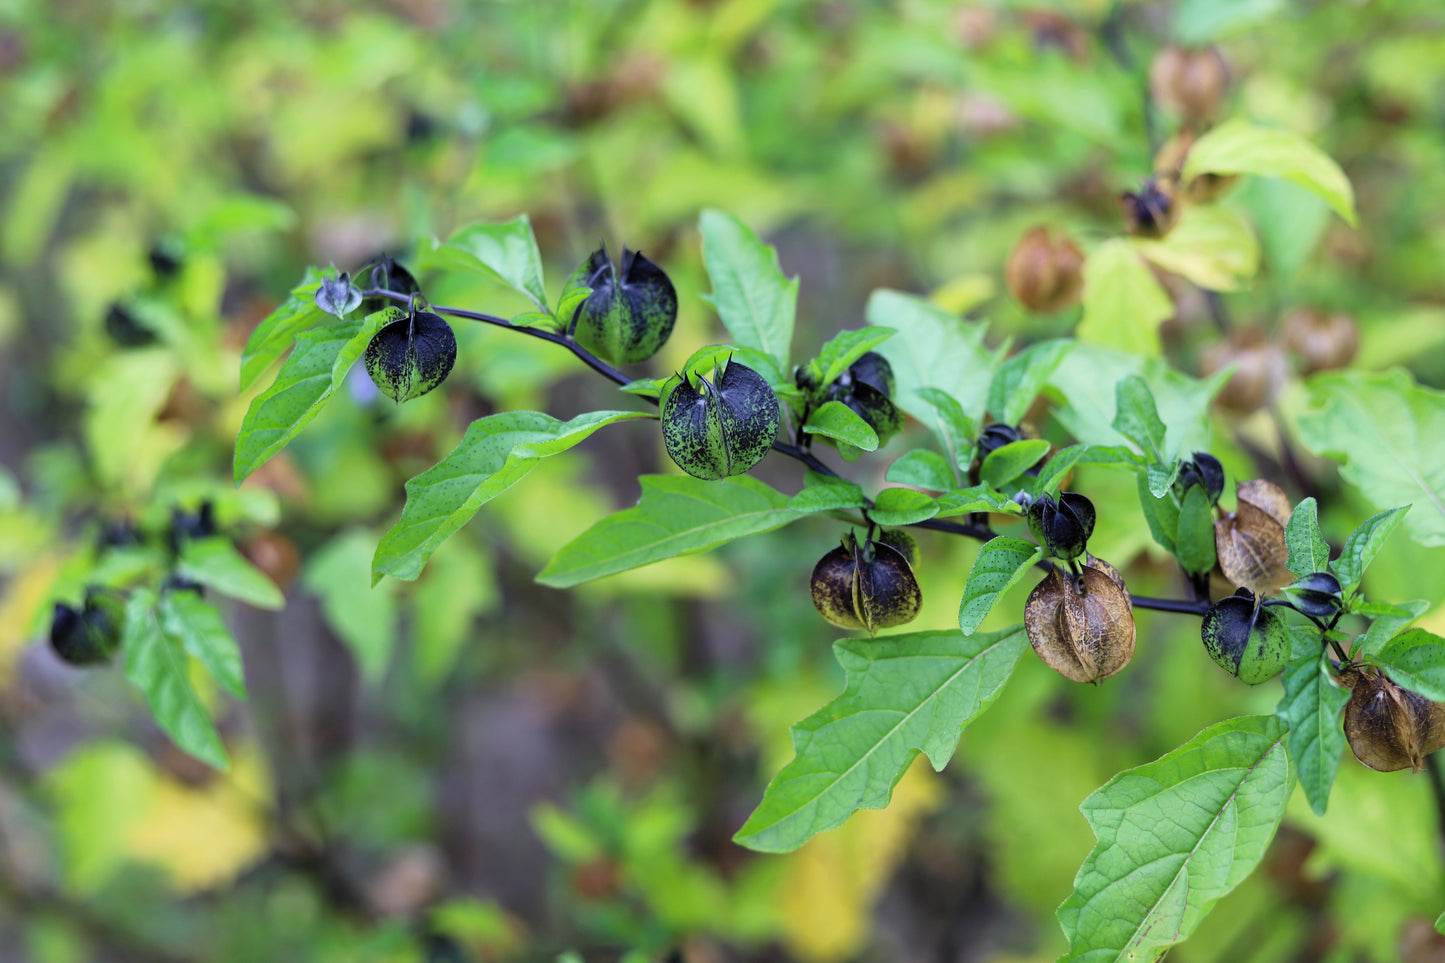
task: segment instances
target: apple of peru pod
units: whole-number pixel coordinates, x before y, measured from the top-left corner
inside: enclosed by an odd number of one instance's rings
[[[664,443],[669,456],[684,472],[710,481],[747,472],[763,458],[772,445],[780,423],[780,408],[775,392],[765,379],[751,368],[731,360],[715,370],[713,380],[694,374],[675,375],[662,388],[660,404]]]

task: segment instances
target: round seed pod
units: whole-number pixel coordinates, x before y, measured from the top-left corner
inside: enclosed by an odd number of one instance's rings
[[[1243,590],[1238,594],[1219,600],[1204,616],[1201,627],[1201,637],[1207,652],[1214,661],[1231,674],[1250,685],[1260,684],[1280,674],[1288,663],[1291,649],[1289,632],[1283,620],[1270,609],[1260,605],[1251,592]]]
[[[1131,600],[1121,576],[1110,564],[1088,555],[1078,577],[1057,568],[1033,589],[1025,606],[1025,626],[1031,645],[1046,664],[1072,681],[1095,683],[1122,670],[1135,653],[1136,633]]]
[[[921,607],[921,593],[910,562],[903,552],[882,541],[868,540],[861,546],[850,532],[843,539],[842,545],[826,554],[815,566],[811,582],[811,593],[815,606],[828,622],[844,628],[866,628],[872,635],[879,629],[905,624],[916,617]]]
[[[902,428],[903,414],[891,400],[895,382],[891,365],[883,355],[871,351],[864,354],[828,387],[825,400],[842,402],[862,418],[877,434],[880,446],[885,444]]]
[[[120,637],[119,613],[112,605],[102,604],[94,594],[88,592],[82,609],[77,609],[65,603],[55,603],[49,639],[52,649],[64,661],[73,665],[89,665],[108,662],[119,645]]]
[[[1082,268],[1085,257],[1072,240],[1062,233],[1051,235],[1047,228],[1040,226],[1031,229],[1020,239],[1011,252],[1005,266],[1005,277],[1008,288],[1015,299],[1033,311],[1049,313],[1059,311],[1077,302],[1083,287]]]
[[[1325,314],[1315,309],[1301,308],[1290,312],[1283,321],[1283,338],[1285,346],[1299,357],[1301,370],[1304,374],[1344,367],[1352,360],[1359,348],[1359,330],[1353,319],[1344,313]]]
[[[674,375],[663,387],[660,406],[664,443],[668,454],[681,469],[698,478],[714,480],[747,472],[765,456],[772,444],[780,423],[780,407],[773,389],[758,372],[732,360],[711,381],[701,376]]]
[[[1417,771],[1422,768],[1424,757],[1445,746],[1445,707],[1399,686],[1381,674],[1366,674],[1354,668],[1341,673],[1341,682],[1353,690],[1344,712],[1344,730],[1352,750],[1361,763],[1379,771],[1394,771],[1407,768]]]
[[[365,367],[373,382],[381,392],[398,403],[426,394],[439,385],[447,376],[455,363],[457,352],[456,339],[450,325],[440,316],[430,312],[420,311],[388,323],[374,335],[364,354]]]
[[[620,270],[611,263],[604,247],[599,247],[578,271],[586,274],[585,284],[593,290],[578,310],[573,335],[577,342],[593,354],[617,364],[637,363],[653,356],[668,339],[676,321],[678,305],[675,289],[667,274],[656,264],[641,254],[624,248]]]
[[[1028,526],[1035,538],[1050,554],[1062,559],[1073,559],[1084,553],[1095,524],[1095,511],[1091,501],[1084,495],[1072,492],[1061,492],[1057,499],[1046,494],[1032,501],[1027,513]]]
[[[1172,45],[1159,51],[1150,66],[1149,83],[1151,94],[1157,102],[1190,123],[1201,123],[1212,119],[1218,112],[1229,84],[1229,70],[1217,47],[1191,48]]]

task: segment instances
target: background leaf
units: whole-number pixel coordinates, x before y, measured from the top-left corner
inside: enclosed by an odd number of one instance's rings
[[[745,475],[712,482],[686,476],[643,475],[638,479],[643,490],[638,505],[603,518],[563,548],[536,578],[540,583],[561,589],[665,559],[705,551],[744,536],[773,530],[814,512],[863,507],[862,494],[853,486],[831,486],[824,493],[810,486],[792,499]]]
[[[171,590],[161,594],[158,610],[162,628],[168,637],[180,643],[186,652],[204,665],[222,688],[238,699],[246,699],[246,691],[239,647],[218,609],[202,599],[198,593],[186,590]]]
[[[1079,807],[1099,840],[1076,876],[1074,893],[1061,905],[1058,916],[1069,942],[1069,960],[1155,960],[1169,947],[1187,938],[1216,902],[1241,882],[1261,860],[1283,815],[1294,781],[1285,745],[1288,729],[1279,717],[1259,716],[1225,720],[1202,731],[1186,744],[1151,763],[1118,774]]]
[[[1408,531],[1413,539],[1425,545],[1445,545],[1445,447],[1434,441],[1445,436],[1445,392],[1419,387],[1405,371],[1398,370],[1382,373],[1357,371],[1333,372],[1310,379],[1310,409],[1298,419],[1302,441],[1315,454],[1341,462],[1340,476],[1359,489],[1371,504],[1380,509],[1415,504]]]
[[[1079,340],[1147,356],[1159,356],[1161,349],[1158,328],[1161,323],[1175,313],[1173,302],[1130,242],[1122,237],[1106,241],[1089,254],[1084,265],[1083,314],[1075,332]]]
[[[228,757],[210,717],[189,681],[189,660],[179,640],[168,637],[162,630],[155,610],[156,598],[153,592],[137,590],[126,603],[122,647],[125,654],[125,674],[144,694],[158,723],[183,750],[218,769],[228,768]]]
[[[984,412],[988,387],[999,358],[984,345],[985,325],[966,322],[919,298],[887,289],[878,289],[870,295],[865,314],[870,325],[892,327],[899,333],[878,347],[878,352],[889,360],[897,380],[896,404],[915,417],[931,424],[936,422],[935,406],[920,394],[924,388],[937,388],[958,401],[963,414],[975,425]]]
[[[1283,178],[1316,193],[1351,225],[1356,223],[1353,190],[1347,177],[1334,160],[1300,136],[1288,131],[1258,126],[1238,118],[1223,122],[1199,138],[1191,148],[1181,176],[1186,182],[1203,173],[1237,174],[1244,173]]]
[[[716,310],[734,342],[772,356],[781,368],[786,369],[789,362],[796,310],[798,280],[783,276],[775,249],[763,243],[739,218],[716,210],[704,210],[700,217],[704,262],[714,290],[705,298]]]
[[[176,566],[177,574],[200,583],[221,594],[264,609],[281,609],[286,601],[280,590],[272,580],[240,554],[228,538],[220,535],[185,542]]]
[[[1246,286],[1259,269],[1260,247],[1245,213],[1224,204],[1187,205],[1176,224],[1164,238],[1155,240],[1135,239],[1135,248],[1146,260],[1207,290],[1234,291]]]
[[[1137,445],[1142,453],[1158,464],[1166,462],[1165,451],[1166,428],[1160,417],[1151,391],[1147,383],[1137,375],[1128,375],[1116,384],[1116,412],[1112,424],[1114,428]]]
[[[1002,363],[994,375],[988,391],[987,408],[996,421],[1011,425],[1017,424],[1026,413],[1050,376],[1063,358],[1074,345],[1073,340],[1055,339],[1032,345]]]
[[[528,216],[523,214],[510,221],[499,223],[481,223],[465,226],[458,230],[444,243],[433,242],[433,248],[428,252],[424,245],[418,260],[418,270],[436,267],[477,274],[500,281],[523,294],[543,312],[550,314],[545,291],[541,258]]]
[[[969,574],[960,604],[959,619],[961,629],[965,635],[973,634],[989,613],[1000,595],[1019,580],[1023,575],[1043,554],[1043,549],[1032,542],[1015,538],[1001,536],[991,539],[982,546]]]
[[[956,632],[932,632],[839,641],[833,648],[848,677],[844,694],[792,728],[795,757],[770,783],[760,804],[733,839],[742,845],[762,852],[784,852],[797,848],[817,833],[837,827],[860,808],[882,808],[910,762],[921,750],[937,770],[945,765],[955,749],[961,730],[994,701],[1029,643],[1021,626],[1000,632],[965,637]]]
[[[373,685],[380,683],[390,662],[397,635],[396,583],[387,582],[367,588],[374,534],[364,529],[354,528],[343,531],[324,545],[309,559],[303,572],[302,583],[320,599],[326,622],[353,654],[364,678]]]
[[[1359,585],[1365,572],[1390,535],[1403,520],[1411,505],[1386,510],[1373,516],[1360,525],[1346,540],[1339,556],[1331,564],[1341,585],[1344,596],[1348,597]]]
[[[399,519],[377,545],[372,564],[372,584],[385,575],[404,580],[416,579],[435,550],[463,526],[486,503],[522,480],[542,458],[566,451],[606,425],[625,420],[651,417],[645,412],[600,411],[584,414],[564,423],[544,413],[521,411],[491,415],[472,422],[460,443],[438,463],[405,483],[407,499]]]

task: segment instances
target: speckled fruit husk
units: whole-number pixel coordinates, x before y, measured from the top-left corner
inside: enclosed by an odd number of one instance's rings
[[[732,360],[712,382],[698,375],[694,386],[692,377],[676,376],[664,386],[661,399],[661,419],[666,450],[677,466],[695,477],[712,480],[745,473],[761,461],[773,443],[780,421],[780,409],[774,389],[756,371]]]
[[[881,541],[869,541],[860,547],[852,533],[844,537],[842,546],[827,553],[815,566],[811,581],[811,595],[816,608],[827,621],[842,628],[866,628],[872,635],[879,629],[905,624],[916,617],[921,607],[921,592],[909,561],[902,552]]]
[[[1204,616],[1201,626],[1201,638],[1210,657],[1225,670],[1247,684],[1255,685],[1268,681],[1281,673],[1289,661],[1291,646],[1288,627],[1271,609],[1257,605],[1253,598],[1234,594],[1214,604]]]
[[[677,318],[678,304],[674,286],[663,270],[640,253],[624,248],[620,270],[613,267],[603,247],[589,257],[586,267],[591,294],[579,309],[573,334],[577,342],[593,354],[617,364],[637,363],[652,357],[669,338]]]
[[[450,325],[438,315],[428,312],[419,312],[412,316],[401,318],[382,327],[369,343],[364,356],[364,364],[373,382],[382,393],[399,403],[429,393],[445,379],[454,365],[457,353],[457,343]]]

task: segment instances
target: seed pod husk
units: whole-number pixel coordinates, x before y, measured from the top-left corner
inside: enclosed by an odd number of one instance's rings
[[[890,362],[880,354],[871,351],[864,354],[828,387],[825,400],[842,402],[867,423],[878,437],[880,446],[886,444],[903,426],[903,414],[890,399],[894,388],[894,377]]]
[[[1409,768],[1419,772],[1426,756],[1445,746],[1445,707],[1399,686],[1381,674],[1367,674],[1357,669],[1348,669],[1341,674],[1341,682],[1353,690],[1344,712],[1344,730],[1352,750],[1360,762],[1373,769],[1386,772]]]
[[[919,554],[919,548],[916,540],[905,528],[890,528],[888,529],[879,529],[874,538],[875,543],[887,545],[902,554],[910,566],[916,568],[918,564]]]
[[[1336,576],[1326,572],[1310,573],[1282,589],[1282,594],[1297,611],[1308,616],[1321,619],[1333,617],[1342,607],[1342,588]]]
[[[79,610],[65,603],[55,603],[49,637],[52,649],[64,661],[73,665],[91,665],[108,661],[119,645],[120,626],[114,606],[102,603],[95,593],[88,592],[83,607]]]
[[[879,629],[905,624],[916,617],[921,607],[921,593],[911,565],[904,553],[882,541],[870,540],[860,546],[851,532],[843,538],[842,546],[831,551],[818,562],[812,574],[811,591],[815,606],[827,621],[844,628],[866,628],[871,636]]]
[[[1122,670],[1135,653],[1136,631],[1130,596],[1119,573],[1108,563],[1088,555],[1078,578],[1060,569],[1053,570],[1032,591],[1025,606],[1025,628],[1033,648],[1047,665],[1073,681],[1095,683]]]
[[[1160,50],[1150,65],[1149,78],[1150,92],[1156,101],[1191,124],[1201,124],[1214,118],[1220,107],[1229,83],[1229,70],[1218,47],[1188,48],[1172,45]]]
[[[1119,199],[1128,234],[1149,238],[1162,238],[1175,224],[1180,213],[1173,181],[1166,177],[1150,176],[1144,180],[1138,192],[1127,191]]]
[[[593,354],[617,364],[637,363],[653,356],[668,339],[676,321],[678,305],[675,289],[667,274],[657,265],[640,253],[624,248],[620,270],[611,263],[604,247],[598,247],[585,264],[586,284],[593,291],[577,311],[573,333],[575,340]]]
[[[1095,511],[1091,501],[1084,495],[1072,492],[1061,492],[1057,498],[1047,495],[1035,499],[1028,509],[1027,518],[1029,527],[1036,540],[1053,556],[1065,559],[1073,559],[1084,553],[1095,524]]]
[[[1181,493],[1194,485],[1199,485],[1209,496],[1211,504],[1217,503],[1224,489],[1225,479],[1224,469],[1218,459],[1206,452],[1195,452],[1192,457],[1181,465],[1177,480],[1177,484]]]
[[[1006,283],[1014,298],[1033,311],[1049,313],[1063,310],[1078,301],[1083,286],[1082,269],[1084,256],[1071,239],[1061,233],[1052,235],[1047,228],[1041,226],[1030,229],[1014,247],[1005,266]]]
[[[365,367],[373,382],[382,393],[399,403],[428,393],[440,384],[448,375],[456,360],[457,344],[451,326],[440,316],[430,312],[419,311],[386,324],[374,335],[365,352],[364,359]]]
[[[1311,308],[1301,308],[1290,312],[1282,322],[1284,345],[1300,358],[1300,367],[1303,374],[1344,367],[1352,360],[1359,348],[1359,333],[1357,325],[1348,315],[1341,313],[1327,314]]]
[[[763,459],[772,444],[780,423],[780,407],[773,389],[759,373],[735,361],[728,361],[724,368],[716,369],[712,382],[699,375],[676,375],[663,386],[660,405],[664,442],[669,455],[678,466],[695,477],[712,480],[745,473]]]
[[[1251,480],[1237,483],[1236,488],[1238,504],[1235,512],[1215,522],[1215,543],[1220,568],[1233,585],[1249,589],[1257,595],[1269,595],[1293,579],[1286,567],[1289,555],[1284,531],[1292,510],[1288,498],[1279,486],[1266,480]]]
[[[1210,657],[1230,674],[1252,686],[1276,677],[1288,663],[1291,650],[1289,631],[1283,620],[1270,609],[1259,604],[1258,600],[1247,589],[1214,604],[1204,616],[1201,626],[1201,638]]]

